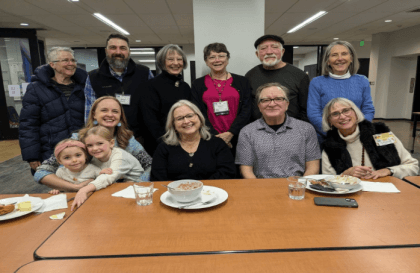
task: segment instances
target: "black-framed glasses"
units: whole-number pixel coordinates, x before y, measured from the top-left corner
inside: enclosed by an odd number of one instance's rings
[[[339,111],[334,112],[330,114],[330,117],[334,119],[338,119],[342,113],[345,116],[349,116],[351,113],[352,109],[353,110],[350,106],[350,108],[344,108],[341,112]]]
[[[56,63],[57,62],[68,63],[72,62],[73,63],[77,63],[77,60],[75,59],[64,59],[60,60],[51,61]]]
[[[227,55],[228,54],[221,54],[219,55],[215,55],[208,57],[208,60],[211,61],[215,61],[217,59],[222,60],[226,59]]]
[[[272,101],[277,104],[281,103],[282,102],[287,101],[285,97],[277,97],[272,99],[266,98],[260,99],[259,102],[264,105],[271,103]]]
[[[195,113],[192,113],[188,114],[184,116],[175,117],[175,121],[177,122],[181,122],[186,118],[188,120],[190,120],[196,116],[194,115],[198,115]]]

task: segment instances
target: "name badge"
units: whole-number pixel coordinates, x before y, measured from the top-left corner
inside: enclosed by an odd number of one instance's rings
[[[116,93],[115,96],[118,101],[123,105],[130,105],[131,95],[125,95]]]
[[[395,135],[391,132],[387,133],[373,135],[373,137],[375,141],[377,146],[382,146],[391,144],[396,143],[396,139]]]
[[[221,115],[228,115],[229,113],[228,102],[226,101],[220,101],[218,102],[213,102],[214,112],[216,116]]]

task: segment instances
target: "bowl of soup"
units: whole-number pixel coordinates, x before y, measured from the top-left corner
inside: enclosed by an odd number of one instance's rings
[[[199,197],[201,193],[203,187],[203,183],[200,181],[188,179],[184,179],[186,180],[179,180],[172,182],[168,185],[168,190],[171,195],[175,201],[180,202],[189,202],[193,201]]]
[[[352,176],[346,175],[336,175],[329,177],[325,180],[328,180],[335,189],[339,188],[343,189],[347,189],[351,190],[359,186],[360,184],[360,179]]]

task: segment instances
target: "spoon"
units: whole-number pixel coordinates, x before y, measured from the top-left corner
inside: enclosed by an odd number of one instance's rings
[[[161,185],[169,189],[176,190],[176,188],[170,187],[166,185],[163,184]]]

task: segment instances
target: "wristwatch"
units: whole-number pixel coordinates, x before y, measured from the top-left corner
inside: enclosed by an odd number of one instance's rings
[[[394,174],[394,170],[390,168],[387,168],[390,172],[391,173],[390,176],[393,176]]]

